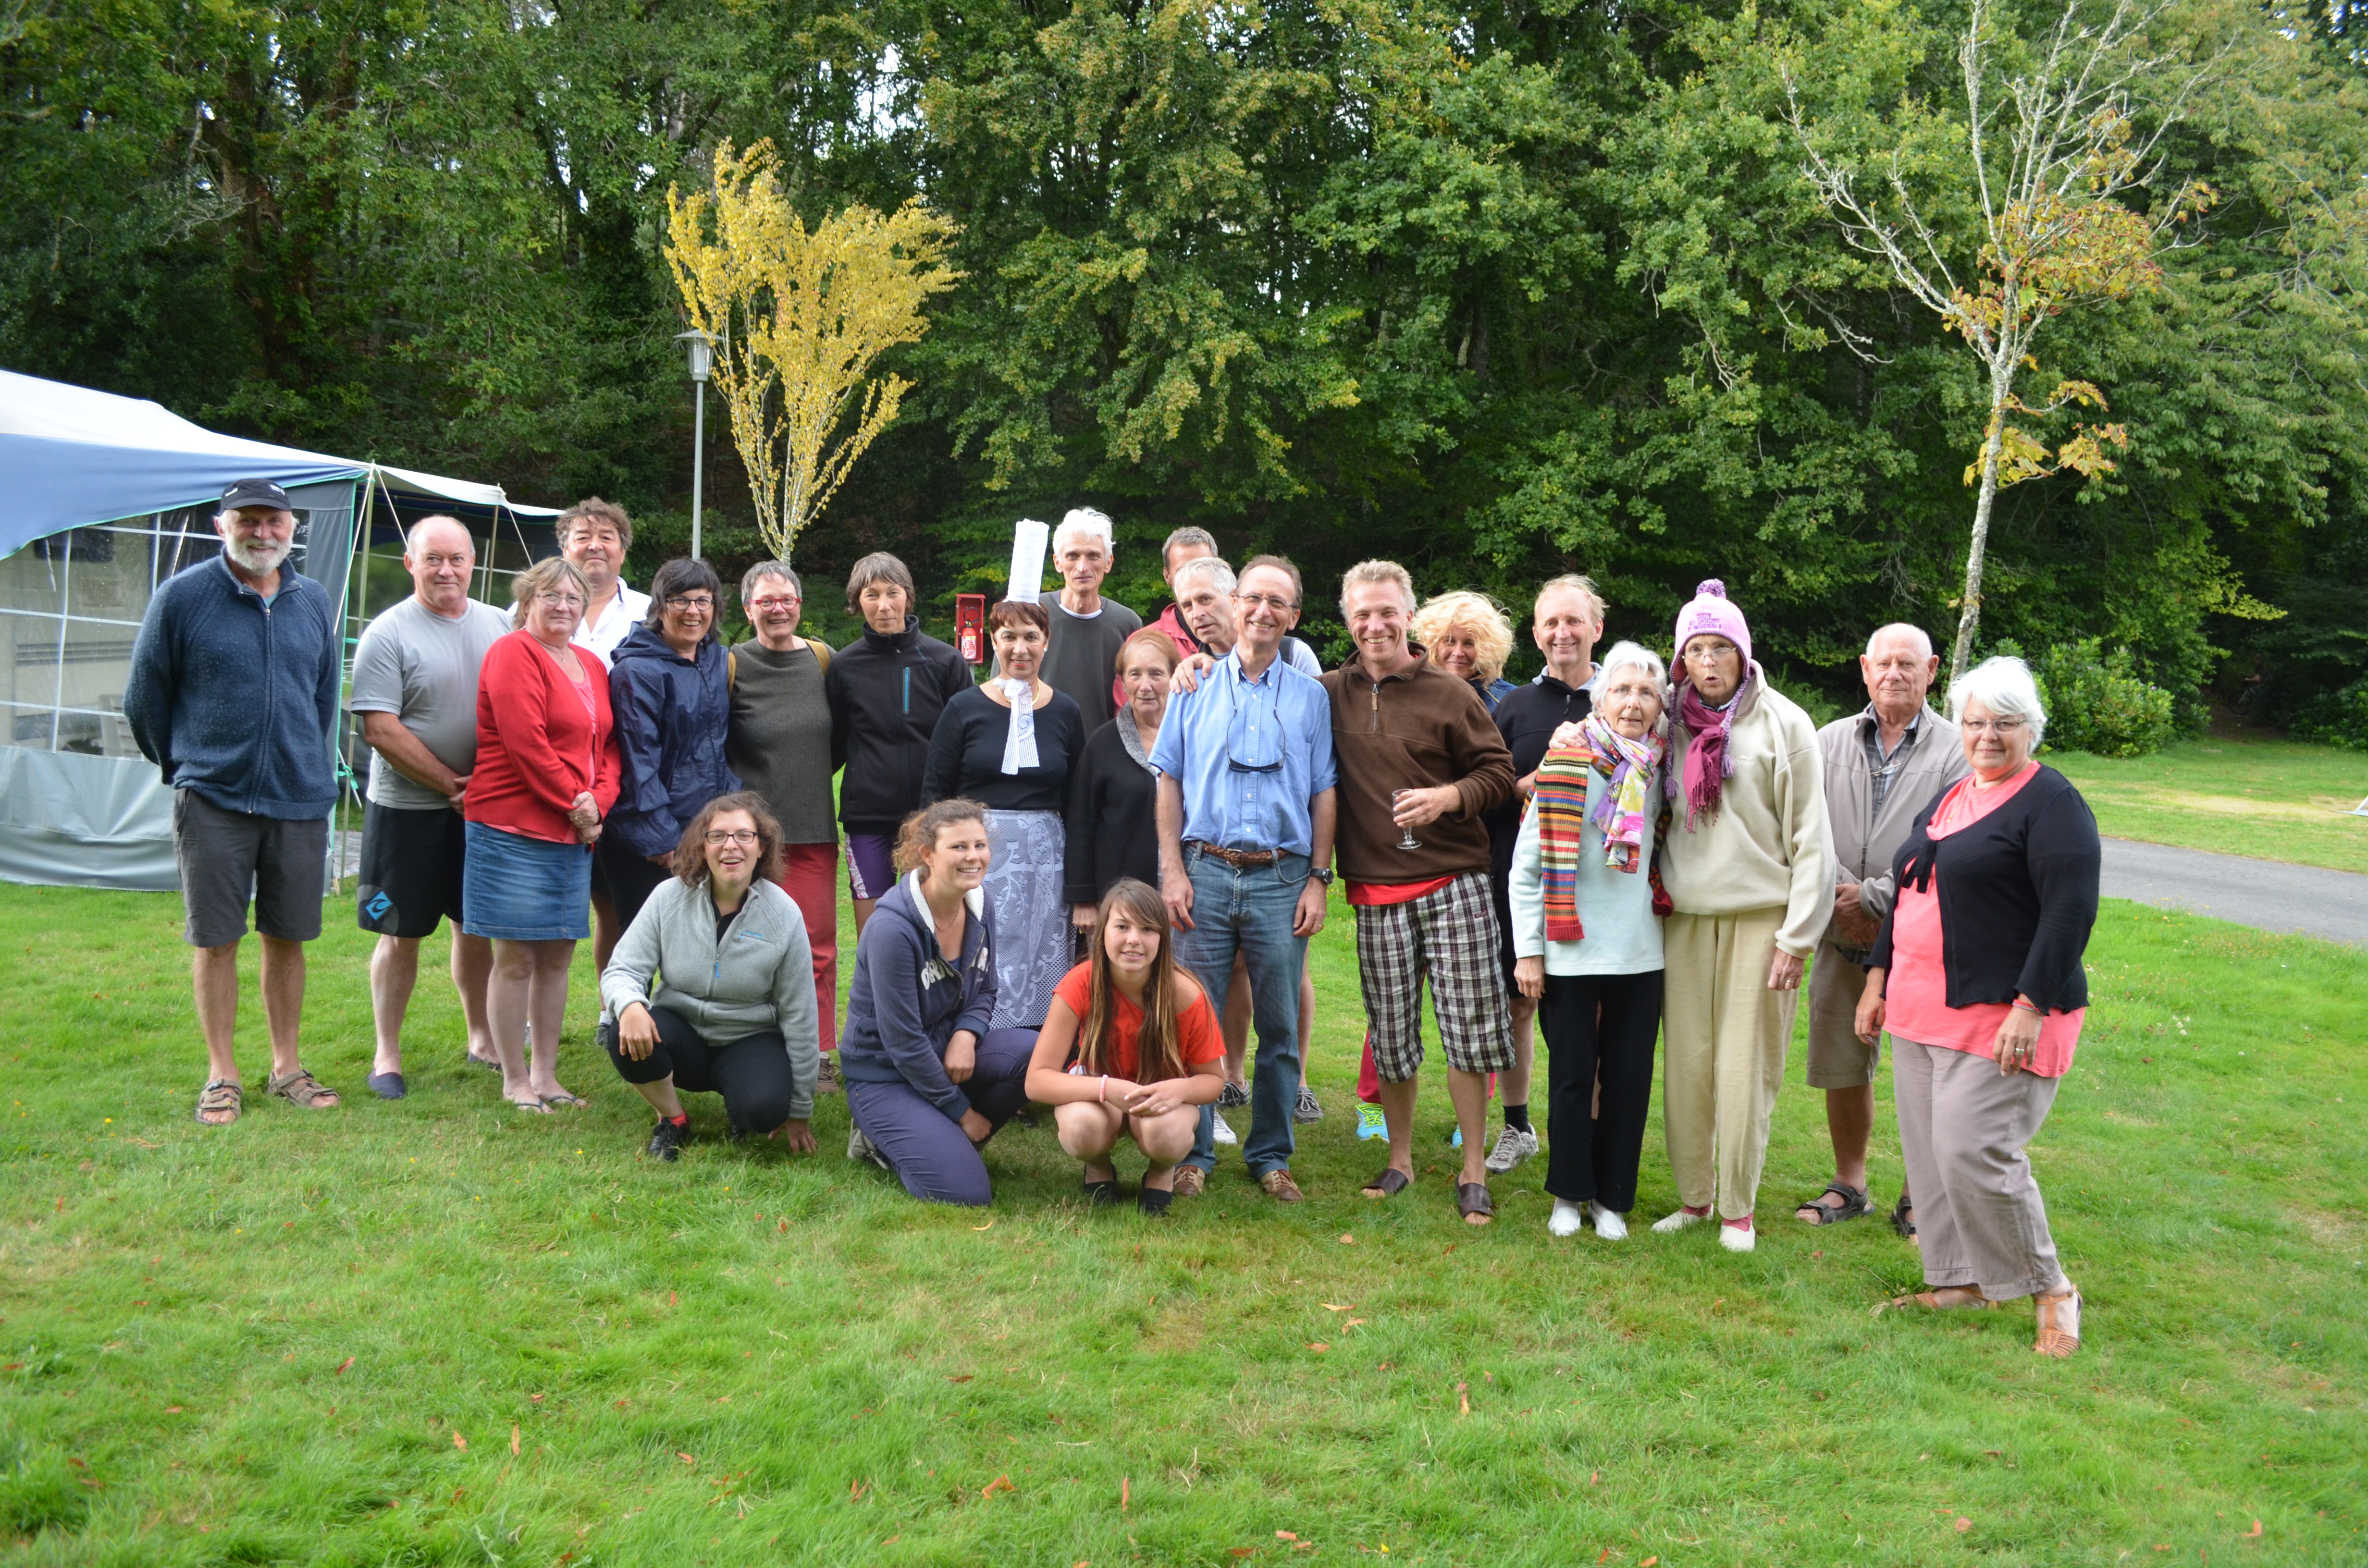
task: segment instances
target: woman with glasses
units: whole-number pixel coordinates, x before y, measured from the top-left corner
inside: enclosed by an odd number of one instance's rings
[[[599,979],[604,1015],[598,1037],[618,1072],[658,1113],[647,1147],[653,1159],[674,1161],[689,1131],[680,1091],[719,1093],[733,1139],[781,1136],[791,1152],[811,1153],[816,1144],[809,1124],[818,1069],[817,1018],[808,931],[799,906],[776,882],[780,826],[756,793],[742,790],[711,801],[689,819],[673,858],[672,875],[647,898]]]
[[[685,826],[711,800],[743,788],[725,756],[732,702],[728,657],[719,637],[721,585],[714,572],[700,560],[678,559],[662,564],[652,582],[650,616],[617,647],[609,679],[620,756],[620,794],[599,852],[620,926],[630,926],[645,901],[669,875]]]
[[[504,1098],[528,1111],[581,1103],[555,1079],[556,1056],[575,945],[587,937],[592,846],[602,836],[604,814],[617,800],[620,762],[606,676],[596,654],[571,642],[589,597],[582,573],[562,558],[550,558],[518,574],[513,581],[515,631],[493,643],[482,665],[477,702],[478,755],[464,798],[466,845],[462,892],[463,932],[491,939],[494,963],[487,996],[488,1025],[501,1066]],[[529,1021],[533,1057],[525,1060]]]
[[[994,960],[998,983],[992,1028],[1036,1028],[1043,1025],[1055,988],[1071,967],[1069,908],[1064,900],[1066,837],[1064,822],[1070,774],[1085,745],[1082,711],[1072,699],[1051,687],[1038,673],[1048,641],[1049,615],[1039,603],[1006,599],[990,611],[988,627],[1000,674],[988,683],[959,693],[947,704],[933,737],[922,783],[924,802],[964,797],[986,807],[992,860],[984,883],[996,935]]]
[[[2019,658],[1988,659],[1952,685],[1949,697],[1970,772],[1926,805],[1895,859],[1896,898],[1871,954],[1855,1027],[1867,1044],[1892,1031],[1897,1109],[1927,1290],[1892,1303],[1930,1310],[1984,1308],[2030,1296],[2037,1307],[2036,1353],[2064,1358],[2079,1349],[2081,1296],[2063,1273],[2025,1148],[2043,1124],[2073,1059],[2089,1002],[2082,960],[2100,898],[2100,843],[2092,812],[2063,775],[2032,760],[2046,720],[2033,678]]]

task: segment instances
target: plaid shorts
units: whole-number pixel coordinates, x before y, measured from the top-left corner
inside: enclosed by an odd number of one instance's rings
[[[1471,871],[1422,898],[1396,904],[1360,907],[1356,910],[1360,976],[1376,1070],[1384,1081],[1402,1082],[1415,1076],[1424,1058],[1420,1025],[1421,992],[1427,973],[1432,989],[1433,1009],[1450,1067],[1471,1073],[1507,1072],[1514,1062],[1508,997],[1499,956],[1497,921],[1486,874]]]

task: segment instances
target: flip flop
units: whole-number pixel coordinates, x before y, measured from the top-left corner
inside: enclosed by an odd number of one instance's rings
[[[1381,1173],[1361,1189],[1361,1195],[1367,1198],[1384,1199],[1394,1197],[1411,1184],[1411,1179],[1406,1174],[1394,1166],[1385,1166]]]
[[[464,1065],[477,1067],[498,1074],[502,1071],[499,1061],[480,1058],[464,1051],[463,1062]]]
[[[562,1107],[570,1108],[581,1108],[588,1102],[573,1093],[564,1091],[558,1095],[541,1097],[542,1105],[547,1108]]]
[[[408,1092],[404,1075],[400,1073],[373,1074],[367,1078],[367,1086],[380,1098],[392,1101],[404,1099]]]
[[[504,1100],[506,1104],[519,1111],[529,1114],[547,1116],[552,1114],[549,1104],[538,1098],[528,1100]]]

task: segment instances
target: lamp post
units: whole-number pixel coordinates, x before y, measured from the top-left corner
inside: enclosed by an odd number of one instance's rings
[[[715,337],[702,330],[695,329],[677,335],[677,341],[686,344],[689,374],[696,386],[694,437],[694,463],[690,551],[693,559],[701,559],[701,522],[703,479],[703,429],[704,389],[711,374]]]

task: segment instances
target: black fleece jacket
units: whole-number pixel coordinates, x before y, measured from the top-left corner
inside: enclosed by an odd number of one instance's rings
[[[833,764],[843,768],[839,790],[839,820],[850,833],[892,834],[922,802],[923,779],[930,742],[947,702],[975,685],[971,670],[955,648],[919,631],[917,617],[908,617],[905,631],[889,636],[870,631],[834,655],[824,684],[832,717]]]
[[[2013,796],[1975,823],[1934,842],[1926,828],[1946,789],[1924,805],[1893,863],[1898,889],[1928,889],[1938,870],[1946,1001],[1952,1008],[2013,1001],[2019,994],[2047,1011],[2071,1011],[2087,1006],[2088,996],[2082,958],[2098,912],[2101,847],[2093,814],[2075,787],[2061,774],[2044,767]],[[1869,968],[1892,966],[1894,903],[1866,963]]]

